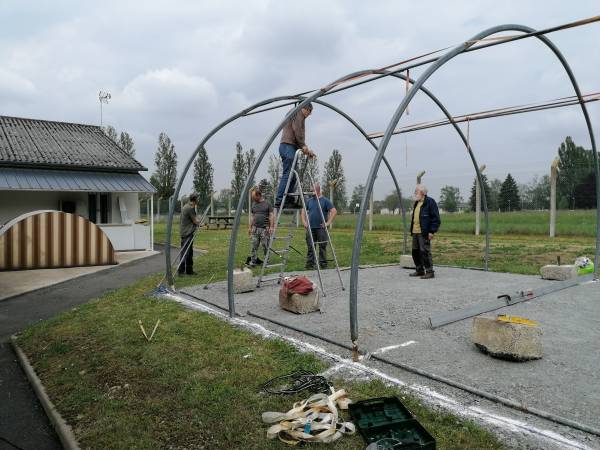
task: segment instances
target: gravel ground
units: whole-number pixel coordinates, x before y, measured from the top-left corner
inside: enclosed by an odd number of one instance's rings
[[[600,335],[600,283],[593,283],[571,288],[483,315],[491,318],[500,313],[522,316],[540,322],[543,332],[544,357],[540,360],[518,363],[497,360],[481,353],[470,341],[471,318],[433,330],[427,325],[430,313],[455,309],[492,299],[501,294],[553,284],[538,277],[438,267],[434,280],[422,280],[407,277],[410,271],[391,266],[361,270],[359,288],[359,345],[362,352],[383,352],[387,359],[411,365],[483,390],[595,428],[600,428],[600,385],[597,374],[600,369],[598,346]],[[325,272],[324,280],[327,296],[322,299],[322,312],[305,315],[296,315],[279,309],[276,285],[265,286],[253,292],[236,295],[236,311],[243,315],[249,311],[350,345],[348,303],[348,292],[340,290],[336,274],[331,270]],[[600,448],[600,439],[506,408],[489,405],[492,409],[577,439],[592,448]],[[226,283],[221,282],[207,286],[188,287],[182,291],[216,304],[227,307]],[[384,372],[402,372],[402,380],[418,379],[419,383],[452,392],[453,397],[470,405],[483,401],[421,377],[416,377],[385,365]],[[342,277],[347,288],[349,284],[349,272],[344,270]],[[511,445],[519,447],[524,443],[517,438]],[[547,448],[548,442],[541,441],[534,445]],[[291,333],[283,328],[276,327],[280,332]],[[377,365],[376,361],[369,361],[369,366]],[[336,354],[345,352],[337,347]],[[399,346],[386,350],[380,350],[390,346]]]

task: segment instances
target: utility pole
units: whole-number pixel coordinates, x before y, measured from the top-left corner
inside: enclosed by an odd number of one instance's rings
[[[476,224],[475,225],[475,235],[480,235],[480,224],[481,202],[481,188],[478,177],[476,177],[476,182],[475,215]],[[487,165],[482,165],[479,169],[480,173],[483,173]]]
[[[558,167],[560,160],[557,156],[551,165],[550,182],[550,228],[549,237],[555,237],[556,213],[556,196],[557,178],[559,169]]]
[[[108,104],[108,103],[111,98],[111,94],[107,92],[100,90],[98,95],[100,106],[100,125],[102,128],[103,124],[103,103]]]

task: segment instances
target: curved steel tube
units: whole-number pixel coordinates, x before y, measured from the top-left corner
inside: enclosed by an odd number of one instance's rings
[[[446,53],[425,70],[409,90],[392,117],[387,127],[379,146],[378,151],[374,159],[367,179],[365,196],[362,200],[356,227],[351,267],[350,286],[350,328],[351,340],[355,345],[358,338],[357,307],[358,267],[359,263],[363,230],[367,207],[367,200],[370,196],[373,188],[375,178],[383,156],[396,126],[400,118],[416,93],[430,76],[448,61],[465,51],[479,40],[493,34],[503,31],[520,31],[528,33],[536,30],[525,26],[514,24],[508,24],[490,28],[479,33],[468,41],[461,44]],[[566,61],[558,49],[546,38],[542,36],[536,36],[550,48],[560,60],[568,74],[580,102],[584,115],[590,136],[596,171],[597,203],[597,229],[595,263],[596,278],[598,274],[598,260],[600,248],[600,171],[595,141],[590,120],[577,83]],[[481,178],[479,183],[483,186]]]
[[[177,183],[175,192],[170,203],[167,227],[167,242],[171,242],[172,234],[172,223],[174,212],[174,201],[178,198],[183,181],[197,154],[210,138],[225,126],[241,117],[245,116],[247,113],[257,108],[277,101],[294,99],[302,101],[303,97],[293,96],[280,96],[274,98],[262,101],[251,106],[224,121],[210,131],[204,138],[189,158]],[[377,148],[365,131],[349,116],[341,110],[326,102],[319,100],[314,101],[336,112],[345,118],[369,141],[376,152]],[[401,190],[394,172],[388,161],[384,157],[384,162],[388,169],[395,185],[399,199],[403,214],[404,234],[404,250],[406,253],[406,236],[407,232],[406,227],[406,219],[404,210],[402,206],[402,201]],[[173,276],[170,263],[171,257],[171,250],[170,246],[166,246],[165,250],[166,268],[166,275],[169,285],[173,285]]]

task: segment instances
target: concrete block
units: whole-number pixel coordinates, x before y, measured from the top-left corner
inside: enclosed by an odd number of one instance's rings
[[[573,265],[546,265],[541,268],[540,272],[543,279],[552,280],[557,280],[562,281],[571,279],[577,277],[577,266]]]
[[[315,288],[313,291],[305,295],[297,294],[287,295],[281,291],[279,295],[279,304],[282,309],[299,314],[304,314],[320,310],[321,303],[318,289]]]
[[[415,265],[413,260],[412,255],[400,255],[400,266],[404,268],[410,269],[414,269]]]
[[[482,351],[489,354],[494,357],[514,361],[523,361],[542,358],[543,354],[541,336],[542,334],[541,327],[509,322],[505,322],[489,318],[475,317],[473,321],[471,340]]]
[[[253,279],[253,272],[247,268],[242,269],[234,269],[233,276],[233,282],[234,292],[237,293],[250,292],[255,290],[256,284]]]

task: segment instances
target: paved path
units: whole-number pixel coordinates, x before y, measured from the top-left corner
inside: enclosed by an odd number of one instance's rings
[[[111,290],[126,286],[147,275],[165,270],[162,253],[148,258],[136,261],[124,266],[118,266],[40,290],[9,299],[0,302],[0,450],[15,449],[8,441],[25,450],[61,449],[62,447],[44,412],[19,365],[9,342],[10,336],[35,322],[47,319],[73,307],[87,302]]]

